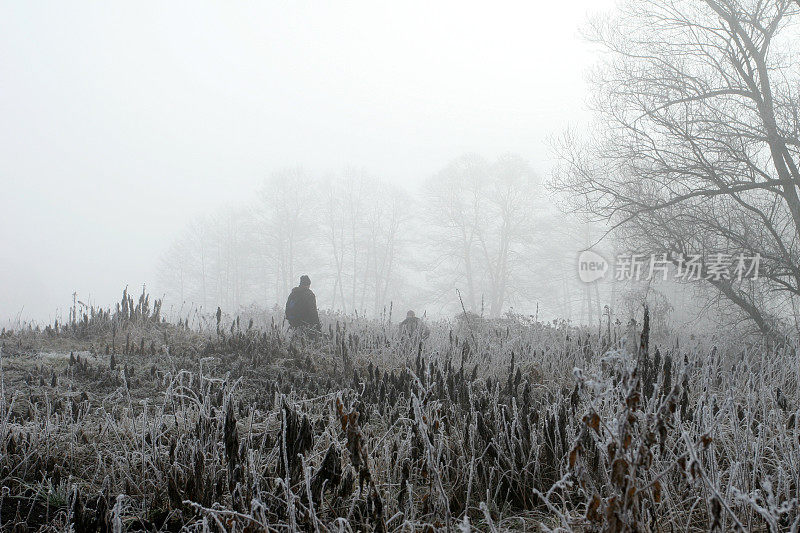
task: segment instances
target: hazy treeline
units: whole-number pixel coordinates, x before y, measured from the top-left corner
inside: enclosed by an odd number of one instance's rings
[[[553,268],[553,262],[569,261],[581,244],[579,228],[566,225],[549,205],[542,183],[526,160],[510,153],[490,161],[476,155],[462,155],[412,191],[403,189],[355,167],[324,176],[315,176],[298,167],[277,171],[266,179],[249,204],[231,208],[192,221],[164,254],[159,273],[169,301],[230,309],[255,303],[269,306],[282,303],[302,273],[310,274],[320,307],[377,315],[392,308],[395,318],[409,308],[431,312],[456,312],[462,307],[455,289],[459,289],[466,309],[496,317],[512,308],[534,313],[539,302],[558,302],[550,311],[563,316],[576,285],[571,263]],[[549,272],[561,272],[555,284]]]

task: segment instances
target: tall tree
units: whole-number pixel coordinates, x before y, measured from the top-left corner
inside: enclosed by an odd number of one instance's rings
[[[403,241],[401,234],[409,218],[410,198],[397,188],[356,169],[347,169],[340,177],[330,178],[324,187],[324,195],[321,212],[320,225],[330,253],[333,283],[331,298],[332,308],[338,306],[344,310],[370,310],[376,313],[381,310],[391,296],[391,288],[401,274],[400,269]]]
[[[515,298],[525,300],[526,295],[519,290],[527,285],[525,279],[532,270],[532,256],[530,252],[535,241],[536,200],[538,181],[528,163],[517,155],[504,155],[491,164],[477,155],[464,155],[449,164],[426,184],[427,214],[434,257],[431,272],[442,291],[451,299],[453,287],[464,287],[466,295],[465,306],[477,313],[487,302],[491,316],[499,316],[509,302]]]
[[[476,311],[480,296],[480,274],[476,264],[479,226],[485,214],[485,191],[489,176],[488,162],[474,154],[466,154],[451,162],[426,183],[427,208],[425,213],[430,233],[433,255],[432,275],[445,292],[452,292],[452,287],[460,285],[466,289],[466,304],[470,310]]]
[[[530,247],[534,240],[535,222],[537,215],[535,204],[538,188],[538,181],[528,163],[519,156],[509,154],[500,157],[490,168],[491,179],[488,192],[491,217],[483,221],[476,229],[488,275],[490,291],[490,315],[499,316],[514,290],[522,288],[524,274],[532,269]]]
[[[800,171],[800,113],[798,95],[800,64],[796,49],[798,5],[794,0],[643,0],[626,2],[615,17],[594,24],[590,36],[609,53],[592,81],[597,97],[594,108],[598,120],[588,139],[567,135],[559,147],[560,165],[553,185],[569,194],[578,209],[613,223],[632,251],[646,254],[666,252],[678,264],[686,255],[744,252],[762,257],[759,280],[706,279],[707,283],[749,319],[763,333],[774,334],[800,295]]]
[[[264,260],[273,274],[275,301],[282,301],[299,279],[300,268],[312,266],[316,250],[315,241],[318,235],[318,223],[316,215],[319,202],[317,197],[315,181],[301,168],[289,168],[273,173],[260,189],[255,210],[258,221],[257,225],[264,253]]]

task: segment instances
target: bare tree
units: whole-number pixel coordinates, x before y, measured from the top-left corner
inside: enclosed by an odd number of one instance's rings
[[[209,291],[208,284],[208,280],[210,264],[209,253],[209,248],[211,241],[210,229],[211,223],[207,216],[191,223],[187,229],[187,250],[192,258],[192,263],[194,267],[192,270],[192,276],[195,281],[194,286],[194,293],[195,301],[205,308],[208,304]]]
[[[372,278],[374,282],[374,312],[379,313],[388,303],[395,285],[402,273],[401,269],[405,266],[402,261],[408,240],[403,237],[410,218],[412,202],[410,196],[403,191],[389,184],[378,182],[374,190],[375,200],[372,204],[369,214],[369,247],[372,251]]]
[[[401,274],[400,267],[400,253],[403,242],[400,236],[408,217],[410,198],[400,190],[373,177],[360,170],[348,169],[341,178],[331,178],[325,186],[321,214],[321,227],[331,255],[333,270],[333,291],[331,297],[332,307],[336,307],[337,300],[343,310],[364,310],[369,306],[376,314],[386,305],[391,293],[391,288]]]
[[[613,223],[631,250],[642,253],[670,252],[675,262],[683,255],[744,252],[761,255],[760,280],[737,282],[730,278],[706,280],[765,334],[776,330],[780,318],[800,294],[800,215],[798,158],[800,151],[798,96],[798,57],[795,46],[798,5],[794,0],[653,0],[625,2],[615,18],[594,23],[590,36],[609,53],[593,81],[597,96],[594,106],[598,121],[588,140],[567,135],[559,146],[560,165],[553,185],[572,196],[575,208]]]
[[[343,311],[347,313],[346,300],[344,292],[344,265],[347,246],[347,239],[345,234],[347,213],[344,207],[339,182],[330,177],[324,187],[322,206],[321,226],[324,237],[330,247],[330,252],[332,256],[334,269],[334,281],[331,298],[331,308],[337,308],[337,297]]]
[[[211,250],[214,245],[213,232],[213,225],[211,217],[203,217],[192,221],[174,241],[161,257],[158,270],[160,283],[170,298],[181,302],[188,301],[204,307],[212,298],[216,302],[216,294],[213,289]]]
[[[266,271],[273,274],[275,301],[282,301],[299,278],[301,266],[310,266],[313,262],[315,240],[318,234],[318,222],[315,214],[318,206],[318,201],[315,191],[315,182],[300,168],[291,168],[276,172],[267,180],[259,191],[258,200],[255,209],[258,231],[263,252],[263,264],[267,266]]]
[[[475,311],[488,300],[489,312],[492,316],[499,316],[516,290],[525,286],[523,278],[532,271],[531,247],[535,236],[534,222],[537,216],[535,201],[538,183],[531,168],[521,157],[513,155],[503,156],[492,164],[475,155],[465,155],[452,162],[427,182],[427,216],[434,253],[431,273],[445,293],[452,293],[452,287],[464,286],[469,309]]]
[[[514,289],[523,286],[522,277],[533,268],[530,246],[534,240],[535,222],[538,214],[535,208],[535,201],[538,190],[538,181],[528,163],[519,156],[509,154],[501,157],[490,168],[491,180],[489,184],[488,199],[491,216],[479,224],[477,233],[488,277],[490,292],[490,314],[495,317],[500,315],[509,296],[513,296]]]
[[[467,154],[453,161],[426,183],[427,206],[426,213],[434,255],[431,271],[434,280],[448,292],[452,292],[451,287],[460,285],[466,289],[466,304],[470,310],[475,311],[480,297],[480,278],[475,264],[478,244],[478,229],[485,212],[485,191],[489,176],[488,162],[475,154]]]
[[[237,309],[249,299],[248,295],[252,293],[251,286],[253,279],[251,275],[252,256],[251,237],[251,219],[247,210],[235,207],[230,207],[220,211],[212,219],[214,261],[213,265],[216,283],[215,303],[227,309]]]
[[[192,282],[191,273],[191,256],[186,239],[175,239],[161,257],[158,270],[159,277],[159,281],[163,287],[170,291],[170,297],[174,300],[181,302],[185,301],[190,292],[190,287]]]

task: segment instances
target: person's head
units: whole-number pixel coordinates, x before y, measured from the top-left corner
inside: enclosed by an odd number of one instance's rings
[[[415,312],[413,310],[409,310],[407,313],[407,318],[414,318],[415,316]]]
[[[306,288],[310,287],[311,283],[310,277],[307,275],[302,275],[300,278],[300,287],[302,287]]]

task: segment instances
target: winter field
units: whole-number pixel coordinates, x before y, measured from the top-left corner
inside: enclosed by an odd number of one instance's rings
[[[0,409],[1,528],[9,530],[74,531],[432,531],[436,530],[685,531],[797,531],[799,526],[800,432],[798,417],[798,356],[794,350],[696,341],[690,345],[649,335],[647,319],[636,334],[637,349],[619,348],[625,334],[614,327],[591,331],[515,317],[490,322],[474,316],[432,324],[432,335],[422,344],[400,342],[388,320],[367,321],[339,315],[322,315],[326,334],[315,342],[287,332],[272,318],[217,315],[205,321],[164,321],[159,304],[143,295],[137,303],[127,295],[116,311],[78,310],[74,322],[2,332],[2,401]]]

